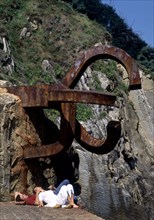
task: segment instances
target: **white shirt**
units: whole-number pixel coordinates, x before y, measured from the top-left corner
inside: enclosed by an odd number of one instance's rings
[[[71,197],[72,194],[74,194],[74,190],[72,185],[70,184],[62,186],[58,194],[59,195],[55,195],[53,191],[51,190],[46,191],[42,192],[39,193],[39,201],[45,202],[46,203],[46,207],[53,207],[58,204],[60,205],[64,205],[68,204],[68,194]]]
[[[49,190],[41,192],[39,194],[39,201],[41,201],[47,204],[51,204],[51,207],[54,207],[57,203],[57,197],[52,190]]]

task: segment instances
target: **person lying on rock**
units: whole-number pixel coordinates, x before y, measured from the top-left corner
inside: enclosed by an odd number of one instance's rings
[[[74,199],[74,190],[72,185],[70,184],[67,185],[63,185],[60,189],[58,194],[56,195],[53,190],[48,190],[46,191],[44,190],[40,187],[35,187],[34,190],[37,194],[38,192],[39,207],[43,207],[45,203],[45,207],[60,208],[58,207],[67,208],[79,208],[79,206],[75,204]]]
[[[35,193],[31,195],[27,195],[23,193],[17,192],[16,191],[14,196],[15,198],[15,203],[21,205],[19,204],[32,205],[38,205],[38,192],[33,192]],[[56,189],[53,185],[48,186],[50,187],[47,187],[51,190],[53,190],[56,195],[59,193],[60,188],[64,185],[70,184],[70,183],[68,179],[66,179],[62,181]]]
[[[36,194],[31,195],[27,195],[19,192],[15,192],[15,196],[14,194],[15,199],[15,203],[19,205],[40,205],[39,197],[38,196],[40,192],[47,192],[40,187],[35,187],[34,189],[34,193]],[[58,194],[60,191],[62,187],[62,186],[66,186],[70,184],[69,180],[65,179],[65,180],[61,182],[57,188],[53,187],[53,185],[49,186],[49,189],[51,190],[47,190],[48,193],[46,194],[50,194],[51,193],[55,195],[59,195]],[[77,200],[75,195],[74,197],[75,201]],[[74,194],[74,189],[73,192]]]
[[[15,198],[15,204],[18,205],[37,205],[39,204],[38,197],[38,193],[40,192],[36,192],[36,193],[31,195],[27,195],[23,193],[17,192],[16,191],[14,196]]]

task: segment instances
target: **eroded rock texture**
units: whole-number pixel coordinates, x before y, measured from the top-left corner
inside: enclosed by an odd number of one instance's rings
[[[98,214],[98,215],[106,217],[106,219],[148,219],[152,220],[154,217],[154,188],[153,190],[154,179],[154,121],[153,117],[154,113],[154,101],[153,97],[154,85],[152,81],[143,76],[142,79],[142,89],[137,91],[132,91],[129,96],[122,100],[119,100],[119,110],[114,109],[112,113],[113,118],[117,117],[117,111],[119,112],[118,117],[122,125],[122,133],[121,138],[115,149],[108,154],[103,156],[92,154],[84,150],[80,146],[76,145],[77,151],[79,153],[80,163],[80,177],[79,181],[82,186],[82,197],[88,208]],[[93,134],[97,136],[98,130],[101,130],[102,124],[101,120],[97,129],[93,131]],[[88,123],[84,125],[88,127]]]
[[[0,198],[2,202],[10,199],[10,194],[16,190],[25,191],[31,191],[34,184],[39,183],[40,185],[43,183],[45,187],[52,182],[58,182],[65,178],[69,178],[72,182],[77,181],[81,186],[81,197],[86,208],[91,211],[110,220],[111,219],[147,219],[152,220],[154,217],[153,209],[154,197],[153,185],[154,181],[154,164],[153,139],[154,135],[153,126],[153,112],[154,108],[153,97],[153,82],[143,76],[142,80],[143,90],[134,91],[130,92],[129,96],[124,96],[124,98],[119,98],[115,107],[111,108],[92,106],[93,113],[93,117],[85,123],[81,121],[84,127],[93,135],[98,138],[105,137],[106,133],[106,125],[109,120],[119,120],[122,125],[122,131],[121,138],[115,149],[111,152],[105,155],[98,155],[88,152],[74,141],[73,146],[66,154],[51,158],[44,158],[27,162],[23,160],[23,148],[32,145],[40,145],[41,141],[36,131],[35,127],[24,110],[22,109],[20,99],[13,95],[6,93],[2,88],[0,95],[0,190]],[[83,90],[83,86],[88,89],[87,79],[91,79],[91,72],[89,68],[87,72],[79,83],[79,88]],[[110,83],[103,74],[97,73],[101,82],[101,86],[105,89]],[[107,112],[104,118],[101,116],[102,112]]]
[[[24,111],[22,107],[20,99],[14,95],[3,92],[1,88],[0,99],[0,201],[7,201],[10,197],[10,192],[17,190],[23,191],[28,188],[27,184],[31,184],[27,182],[28,169],[23,158],[23,151],[24,147],[32,145],[38,146],[41,143],[34,127],[30,121],[28,115]]]
[[[41,110],[36,110],[23,109],[21,101],[18,97],[8,93],[6,91],[3,87],[8,86],[8,82],[0,81],[1,86],[0,91],[0,201],[7,201],[13,198],[14,192],[16,191],[32,193],[34,185],[37,185],[46,188],[51,184],[55,184],[66,178],[70,179],[72,182],[78,178],[78,156],[74,152],[72,147],[67,153],[50,158],[51,157],[43,158],[37,158],[26,160],[23,159],[24,155],[23,150],[27,147],[33,146],[37,147],[42,145],[42,141],[55,141],[55,132],[57,132],[57,127],[51,123]],[[66,175],[64,171],[68,171]],[[74,161],[72,167],[72,160]]]

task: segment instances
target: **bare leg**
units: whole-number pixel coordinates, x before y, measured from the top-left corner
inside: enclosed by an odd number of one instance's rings
[[[69,205],[73,206],[73,208],[79,208],[79,206],[74,203],[74,194],[71,194],[71,198],[68,194],[68,199]]]

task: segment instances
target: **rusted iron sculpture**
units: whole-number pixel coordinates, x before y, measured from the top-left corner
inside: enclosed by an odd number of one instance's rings
[[[62,80],[62,81],[56,84],[48,85],[25,86],[7,87],[8,92],[15,94],[21,98],[23,107],[28,111],[32,119],[34,115],[32,112],[38,111],[38,116],[40,113],[40,118],[43,117],[42,110],[46,108],[55,109],[59,111],[61,115],[61,122],[60,129],[57,134],[53,134],[57,137],[51,143],[43,144],[39,146],[34,147],[28,146],[24,149],[24,159],[32,158],[49,156],[54,155],[68,149],[71,145],[74,138],[85,148],[90,151],[99,154],[104,154],[110,152],[114,148],[118,141],[120,137],[121,133],[121,126],[119,121],[110,121],[107,126],[107,138],[104,140],[97,139],[91,136],[79,122],[76,118],[76,103],[87,103],[111,106],[113,106],[116,100],[116,96],[110,93],[101,93],[93,91],[85,91],[75,90],[74,88],[80,79],[82,75],[88,66],[95,61],[99,59],[109,58],[115,60],[123,65],[126,69],[128,73],[129,81],[129,89],[137,89],[141,88],[141,82],[138,68],[133,58],[130,57],[126,52],[119,48],[116,48],[112,46],[98,46],[84,52],[82,56],[77,60],[70,70]]]

